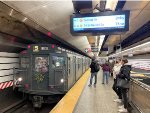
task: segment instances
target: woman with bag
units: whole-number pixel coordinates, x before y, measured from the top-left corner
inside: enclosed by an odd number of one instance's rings
[[[115,99],[114,102],[119,102],[120,104],[122,97],[120,88],[117,88],[116,84],[117,86],[117,78],[116,80],[118,73],[119,75],[120,70],[121,66],[122,68],[121,59],[118,59],[115,64],[113,68],[113,73],[114,83],[112,88],[118,96],[118,99]]]
[[[122,66],[119,73],[117,77],[117,88],[118,86],[121,90],[121,92],[123,100],[123,106],[119,106],[119,110],[117,111],[122,112],[127,112],[128,102],[127,91],[128,93],[129,88],[130,74],[131,69],[131,65],[126,64],[128,63],[128,60],[127,59],[123,59],[122,62]]]

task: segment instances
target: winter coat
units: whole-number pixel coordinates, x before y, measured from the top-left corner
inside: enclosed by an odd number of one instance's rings
[[[111,72],[110,71],[110,66],[107,64],[103,64],[102,67],[103,71]]]
[[[117,77],[123,79],[130,80],[130,77],[131,65],[126,64],[122,66],[119,73]]]
[[[113,68],[113,78],[117,78],[116,77],[119,73],[122,66],[120,63],[119,64],[115,64]]]
[[[96,61],[92,61],[90,66],[91,70],[91,73],[95,73],[96,71],[95,70],[95,66],[97,62]]]

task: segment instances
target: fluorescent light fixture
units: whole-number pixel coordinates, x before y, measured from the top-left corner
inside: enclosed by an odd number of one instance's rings
[[[118,2],[118,0],[107,0],[106,3],[105,9],[108,9],[115,10],[116,6]]]
[[[134,54],[130,53],[129,52],[128,57],[133,57],[133,55]]]
[[[98,37],[96,35],[95,37],[95,46],[97,46],[97,41]]]
[[[150,45],[150,40],[149,42],[136,46],[129,49],[127,49],[123,51],[119,52],[115,54],[110,55],[110,57],[116,56],[117,55],[125,53],[124,54],[126,53],[124,52],[129,52],[133,51],[138,48],[143,48],[141,47]]]
[[[41,7],[45,8],[48,7],[46,6],[48,5],[45,5]]]
[[[103,40],[104,42],[105,35],[101,35],[100,38],[99,43],[99,47],[102,46]]]
[[[12,8],[9,15],[12,16],[13,10]]]
[[[105,38],[105,35],[100,35],[100,38]]]
[[[27,17],[26,17],[21,21],[25,22],[27,19]]]
[[[100,35],[99,46],[98,44],[99,48],[99,52],[100,52],[101,47],[105,38],[105,35]],[[98,53],[98,54],[99,54],[99,53]]]

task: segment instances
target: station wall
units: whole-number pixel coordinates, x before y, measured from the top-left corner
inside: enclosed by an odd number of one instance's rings
[[[19,61],[18,54],[14,53],[0,52],[0,90],[10,87],[13,85],[13,68],[18,68],[19,66]]]

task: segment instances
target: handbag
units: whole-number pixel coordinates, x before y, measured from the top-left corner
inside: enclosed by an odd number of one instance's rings
[[[117,82],[116,86],[119,88],[127,88],[128,89],[130,85],[130,81],[123,79],[117,78]]]

